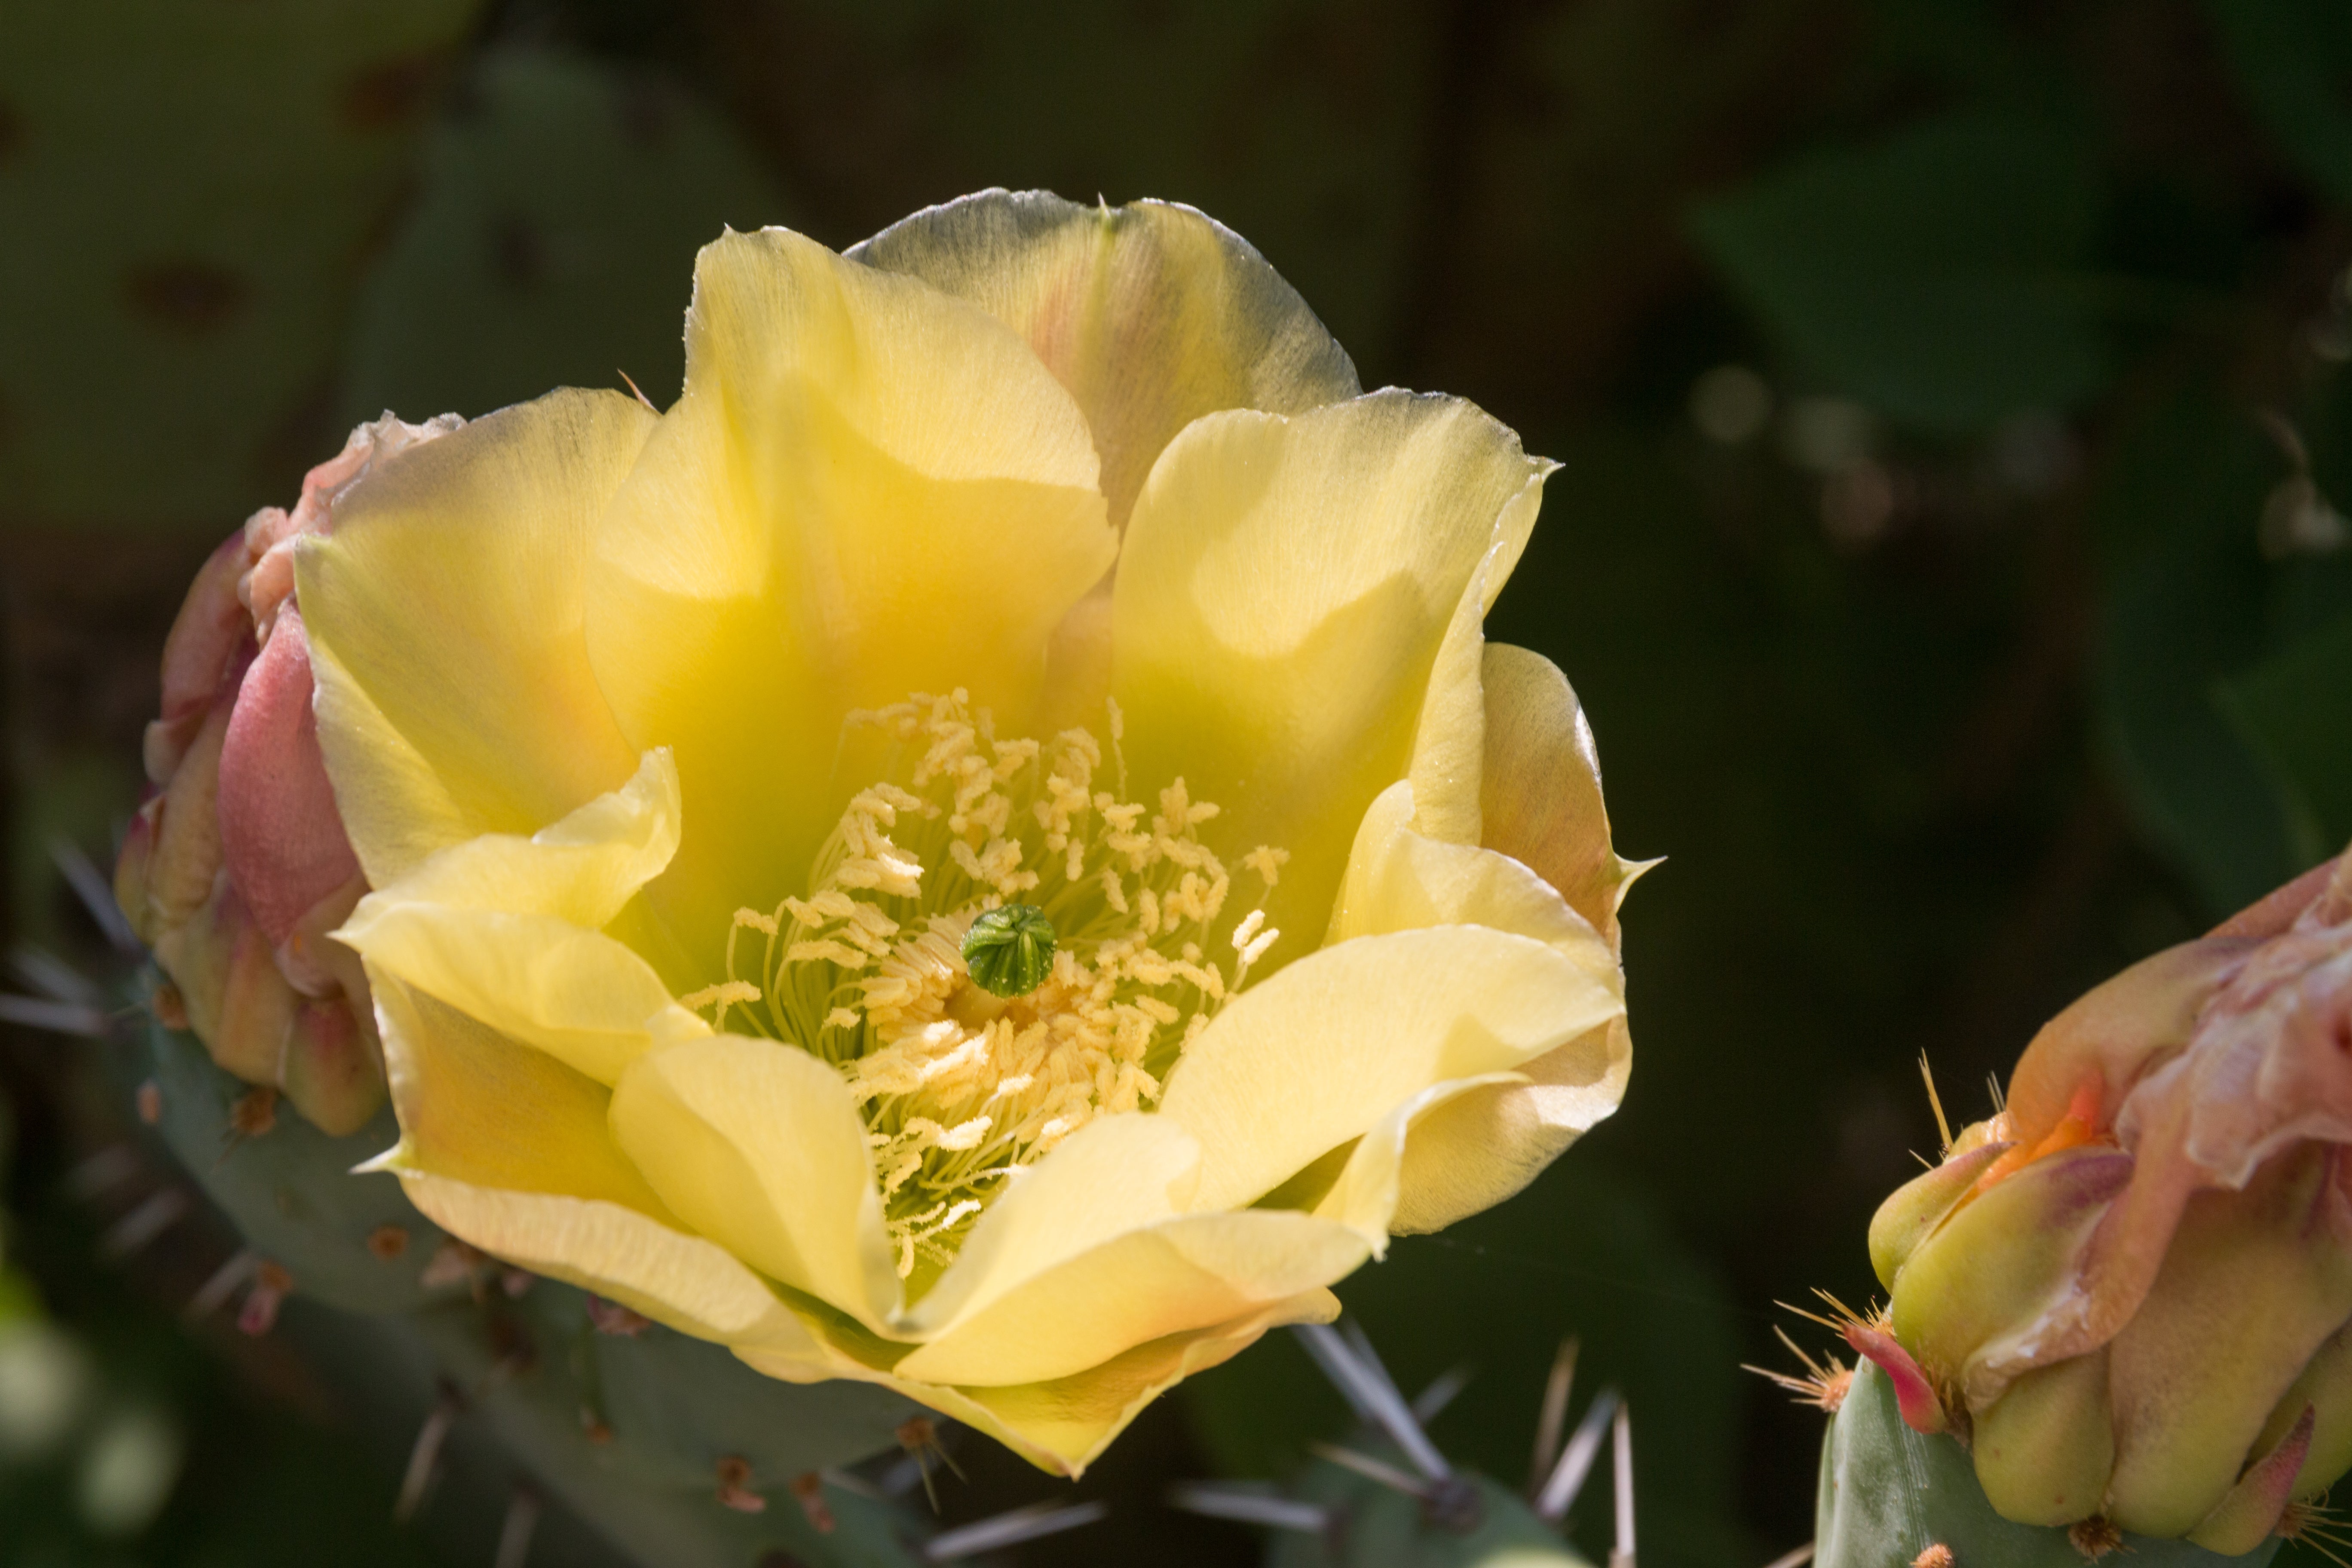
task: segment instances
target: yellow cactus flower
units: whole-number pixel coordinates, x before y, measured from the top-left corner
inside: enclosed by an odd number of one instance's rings
[[[1042,1467],[1075,1474],[1155,1394],[1283,1323],[1331,1317],[1330,1287],[1403,1230],[1435,1227],[1508,1196],[1620,1100],[1629,1067],[1615,910],[1633,868],[1611,850],[1591,736],[1565,679],[1539,657],[1483,644],[1481,620],[1527,541],[1549,465],[1459,399],[1359,390],[1349,359],[1259,255],[1195,211],[1151,202],[1115,210],[995,191],[919,214],[842,257],[783,229],[724,236],[698,258],[681,398],[665,414],[614,394],[562,390],[406,450],[345,492],[296,562],[328,773],[370,888],[338,936],[365,960],[402,1140],[380,1163],[448,1231],[519,1265],[576,1282],[788,1380],[869,1379],[994,1434]]]

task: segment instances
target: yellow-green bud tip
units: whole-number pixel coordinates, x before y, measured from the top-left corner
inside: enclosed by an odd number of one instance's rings
[[[1035,990],[1046,977],[1056,945],[1054,926],[1042,910],[1024,904],[1013,904],[983,912],[972,921],[961,950],[973,982],[999,998],[1015,998]]]

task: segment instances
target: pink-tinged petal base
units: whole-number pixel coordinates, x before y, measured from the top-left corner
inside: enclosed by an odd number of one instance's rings
[[[2312,1446],[2316,1423],[2315,1408],[2306,1404],[2295,1424],[2271,1451],[2250,1467],[2221,1503],[2186,1538],[2190,1542],[2223,1555],[2237,1556],[2252,1552],[2275,1531],[2291,1499],[2294,1483]]]
[[[164,785],[177,770],[253,628],[236,591],[247,564],[244,530],[238,530],[215,549],[198,572],[168,635],[162,665],[162,697],[160,716],[148,726],[143,743],[143,763],[151,782]]]
[[[457,427],[454,416],[413,426],[388,416],[355,430],[341,453],[309,472],[295,509],[264,508],[213,552],[197,574],[165,644],[161,714],[145,733],[144,763],[157,790],[135,817],[116,867],[115,897],[174,985],[170,994],[218,1066],[248,1082],[281,1089],[300,1112],[332,1135],[358,1131],[383,1101],[383,1078],[364,975],[356,956],[327,937],[368,889],[333,797],[318,742],[308,635],[292,597],[294,549],[303,536],[331,531],[334,502],[375,466],[401,450]]]
[[[1922,1434],[1932,1435],[1947,1430],[1948,1417],[1930,1379],[1891,1332],[1865,1322],[1848,1322],[1843,1329],[1844,1337],[1852,1349],[1876,1363],[1888,1377],[1895,1394],[1900,1413],[1906,1424]]]
[[[299,1112],[330,1136],[345,1136],[358,1131],[369,1122],[386,1095],[379,1052],[351,1003],[338,997],[323,1001],[303,1001],[297,1008],[279,1065],[278,1086]]]

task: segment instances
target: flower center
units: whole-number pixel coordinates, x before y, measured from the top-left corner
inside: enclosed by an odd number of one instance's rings
[[[856,794],[815,858],[807,898],[785,898],[772,913],[738,910],[727,943],[727,981],[683,999],[724,1029],[737,1008],[743,1026],[809,1050],[841,1069],[864,1118],[900,1276],[945,1267],[971,1222],[1013,1175],[1097,1116],[1151,1109],[1169,1069],[1276,939],[1262,907],[1287,853],[1262,846],[1241,858],[1258,898],[1228,926],[1234,879],[1198,832],[1219,807],[1191,799],[1181,777],[1159,793],[1157,812],[1127,798],[1118,708],[1107,714],[1115,788],[1097,788],[1104,748],[1092,731],[1069,729],[1048,742],[1000,738],[962,690],[851,716],[894,742],[885,778]],[[739,970],[738,938],[748,929],[766,938],[755,975]]]

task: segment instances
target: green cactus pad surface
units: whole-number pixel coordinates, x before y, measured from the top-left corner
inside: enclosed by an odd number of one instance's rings
[[[231,1110],[248,1088],[215,1068],[194,1036],[150,1024],[145,1045],[162,1110],[156,1131],[257,1253],[293,1271],[299,1294],[349,1311],[392,1312],[417,1310],[435,1298],[419,1278],[424,1266],[446,1237],[410,1204],[391,1174],[351,1175],[352,1167],[392,1148],[400,1134],[387,1106],[368,1127],[345,1138],[331,1138],[281,1102],[270,1131],[240,1139],[230,1131]],[[404,1237],[398,1256],[387,1260],[369,1241],[386,1226],[399,1228]]]
[[[840,1380],[809,1384],[788,1384],[753,1373],[724,1348],[656,1325],[636,1337],[595,1334],[585,1340],[594,1357],[595,1393],[615,1436],[614,1449],[645,1475],[704,1492],[721,1456],[738,1456],[751,1467],[753,1487],[779,1490],[803,1473],[892,1447],[898,1426],[926,1413],[912,1402],[875,1385]]]
[[[1865,1360],[1825,1438],[1817,1516],[1817,1568],[1907,1568],[1932,1544],[1948,1546],[1956,1568],[2084,1568],[2085,1561],[2064,1529],[2015,1524],[1994,1512],[1979,1485],[1969,1452],[1951,1436],[1924,1436],[1903,1424],[1889,1380]],[[2116,1561],[2137,1568],[2213,1568],[2221,1563],[2262,1568],[2278,1552],[2278,1538],[2243,1557],[2225,1557],[2178,1540],[2160,1540],[2125,1534]]]

